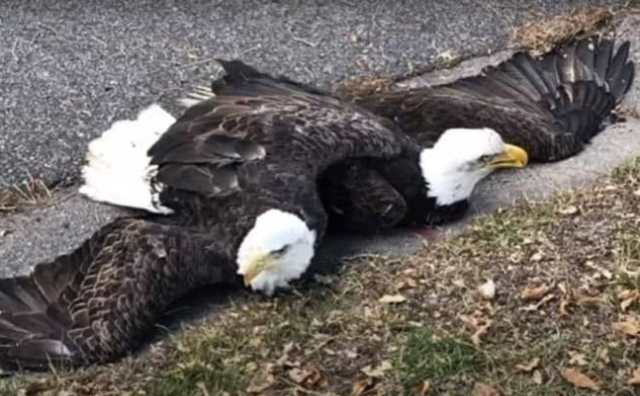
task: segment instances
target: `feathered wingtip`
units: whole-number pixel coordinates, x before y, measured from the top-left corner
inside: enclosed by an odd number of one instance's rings
[[[629,58],[630,41],[626,41],[617,46],[613,39],[593,36],[573,41],[559,47],[551,53],[544,56],[538,63],[542,74],[550,81],[556,84],[553,111],[558,121],[568,130],[579,136],[582,141],[587,142],[604,128],[604,123],[614,117],[613,110],[632,86],[636,67]]]
[[[184,97],[177,100],[178,105],[182,107],[187,108],[194,106],[203,101],[208,100],[216,96],[215,94],[209,86],[202,85],[198,85],[190,92]]]
[[[244,80],[251,78],[256,78],[268,76],[249,65],[238,59],[227,60],[219,58],[215,60],[223,67],[226,75],[223,77],[229,81]]]
[[[616,44],[614,39],[595,37],[591,37],[572,42],[562,47],[557,51],[561,54],[559,67],[565,80],[580,81],[593,81],[606,88],[615,98],[617,104],[623,97],[629,90],[635,76],[635,66],[629,58],[629,49],[631,44],[628,40],[620,43],[616,50]]]
[[[0,367],[5,370],[33,369],[46,370],[51,366],[74,365],[82,358],[75,346],[65,335],[72,320],[57,304],[62,288],[76,273],[74,267],[67,265],[66,255],[54,262],[36,266],[31,275],[0,279]]]
[[[545,101],[559,124],[566,130],[580,137],[580,141],[587,142],[602,129],[602,123],[610,117],[616,104],[620,102],[632,84],[634,76],[634,64],[629,58],[629,42],[625,41],[616,48],[614,40],[594,36],[572,41],[558,47],[546,54],[535,58],[524,52],[518,53],[510,60],[488,71],[489,79],[476,81],[481,85],[485,83],[484,92],[502,93],[511,97],[528,97],[532,102]]]
[[[210,89],[214,95],[223,93],[228,88],[233,87],[232,90],[237,89],[245,85],[245,83],[252,81],[254,84],[256,80],[263,79],[271,80],[273,77],[260,71],[238,59],[229,60],[221,59],[215,59],[221,65],[224,70],[225,74],[219,78],[211,82]],[[234,94],[239,95],[246,94],[242,89]]]
[[[209,86],[203,85],[198,85],[184,97],[177,100],[177,104],[184,108],[189,108],[212,98],[226,86],[231,84],[235,84],[246,81],[253,78],[272,78],[264,73],[260,72],[256,69],[237,59],[229,60],[217,58],[213,59],[221,65],[225,73],[224,75],[217,79],[213,80]]]
[[[626,41],[621,44],[611,62],[610,66],[607,70],[606,78],[611,92],[615,97],[618,103],[629,90],[633,82],[635,74],[635,65],[629,58],[630,41]]]

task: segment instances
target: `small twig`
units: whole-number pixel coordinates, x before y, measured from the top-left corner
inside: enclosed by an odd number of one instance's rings
[[[258,44],[245,50],[241,51],[237,57],[240,58],[244,56],[246,54],[257,49],[261,48],[261,46],[262,45]]]
[[[315,43],[300,37],[292,36],[292,40],[306,44],[306,45],[314,48],[318,46],[320,44],[317,42]]]
[[[15,40],[11,50],[11,53],[15,62],[17,63],[19,60],[19,58],[16,53],[16,49],[19,41],[20,41],[20,38],[16,38],[16,40]]]
[[[59,32],[52,27],[49,26],[42,23],[38,23],[38,27],[42,28],[57,36],[58,34],[59,36]]]
[[[321,342],[315,347],[307,354],[305,355],[308,357],[313,355],[319,351],[322,348],[327,345],[331,342],[337,337],[333,336],[332,337],[328,337],[328,338]]]

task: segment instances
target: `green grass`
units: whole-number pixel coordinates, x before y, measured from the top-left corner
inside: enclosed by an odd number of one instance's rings
[[[236,394],[247,387],[247,374],[243,368],[243,361],[229,362],[229,356],[240,356],[248,341],[233,334],[224,334],[220,332],[216,332],[208,334],[200,334],[186,337],[179,341],[178,352],[174,358],[178,363],[174,369],[170,370],[148,386],[147,394],[156,396],[203,395],[203,387],[212,395],[219,394],[224,391]]]
[[[411,390],[425,381],[444,381],[449,378],[466,372],[480,370],[484,363],[483,355],[475,349],[473,345],[453,337],[436,338],[429,329],[415,329],[409,333],[407,341],[396,361],[396,367],[402,384],[407,392],[411,393]]]
[[[19,380],[16,381],[14,378],[4,378],[0,380],[0,396],[15,396],[18,392],[19,386],[19,382],[23,382]]]

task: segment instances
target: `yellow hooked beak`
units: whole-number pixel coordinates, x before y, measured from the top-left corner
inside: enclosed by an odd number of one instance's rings
[[[247,270],[243,276],[244,283],[245,287],[249,287],[254,279],[263,271],[269,268],[273,265],[273,259],[269,253],[264,255],[256,256],[249,265]]]
[[[528,156],[527,152],[523,149],[517,146],[509,144],[505,144],[504,151],[492,160],[488,165],[491,169],[506,168],[522,168],[526,166],[528,162]]]

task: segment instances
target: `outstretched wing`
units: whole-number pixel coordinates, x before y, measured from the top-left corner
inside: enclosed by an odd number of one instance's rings
[[[527,150],[531,159],[541,161],[559,160],[579,152],[588,141],[603,128],[603,123],[630,87],[634,74],[634,65],[629,59],[629,42],[622,43],[614,54],[614,43],[610,40],[590,38],[571,42],[539,58],[534,58],[524,52],[518,53],[498,66],[485,69],[482,75],[459,80],[453,83],[434,87],[380,94],[357,99],[358,103],[381,115],[394,119],[405,132],[415,137],[422,145],[432,145],[447,128],[464,127],[469,128],[490,127],[496,129],[507,142],[519,145]]]
[[[158,224],[136,219],[120,219],[104,227],[71,254],[60,257],[49,263],[38,264],[30,275],[0,280],[0,367],[7,369],[21,368],[46,369],[50,362],[59,365],[78,365],[113,360],[137,346],[162,310],[174,300],[197,287],[207,284],[236,282],[234,261],[221,256],[222,249],[211,249],[216,243],[205,236],[180,227]]]
[[[298,150],[309,155],[312,146],[321,151],[333,146],[348,156],[387,156],[399,153],[402,147],[394,126],[389,121],[313,88],[282,77],[271,77],[239,61],[220,61],[227,74],[211,84],[212,95],[204,95],[203,100],[190,107],[148,151],[152,164],[158,166],[157,181],[174,188],[198,192],[208,196],[222,196],[240,189],[237,169],[245,163],[262,160],[285,153],[293,160],[298,160],[293,153]],[[324,156],[342,157],[331,151]],[[324,158],[317,151],[313,157]],[[279,134],[288,138],[276,139]],[[287,142],[287,147],[282,147],[283,142]]]

